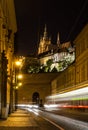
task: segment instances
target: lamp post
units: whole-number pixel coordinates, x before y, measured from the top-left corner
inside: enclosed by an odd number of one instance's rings
[[[21,80],[22,76],[23,75],[19,74],[21,70],[21,62],[19,60],[15,62],[15,110],[17,110],[18,98],[18,89],[22,84],[23,83],[19,82]]]

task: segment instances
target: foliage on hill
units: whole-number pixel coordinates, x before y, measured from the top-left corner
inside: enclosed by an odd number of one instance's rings
[[[54,64],[52,59],[47,60],[46,65],[40,65],[37,59],[26,59],[22,68],[23,73],[41,73],[54,72],[52,73],[57,72],[58,72],[62,71],[68,67],[72,62],[72,60],[71,62],[68,58],[66,59],[61,60],[63,61],[59,61],[55,63]]]

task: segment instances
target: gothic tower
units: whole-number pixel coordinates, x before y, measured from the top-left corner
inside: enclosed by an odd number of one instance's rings
[[[45,24],[44,32],[42,37],[40,37],[40,41],[38,50],[38,54],[45,53],[43,52],[49,51],[49,47],[51,44],[51,38],[48,38],[47,29],[46,25]]]

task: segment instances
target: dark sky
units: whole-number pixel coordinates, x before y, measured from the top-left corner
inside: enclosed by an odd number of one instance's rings
[[[61,43],[68,41],[72,41],[74,38],[83,27],[87,22],[88,24],[88,0],[14,0],[15,4],[15,8],[17,21],[17,26],[18,30],[16,36],[16,42],[18,50],[17,53],[19,55],[28,55],[37,51],[38,42],[40,37],[43,33],[45,24],[47,25],[48,36],[51,36],[52,42],[54,44],[56,43],[57,37],[57,35],[58,31],[60,35],[60,39]]]

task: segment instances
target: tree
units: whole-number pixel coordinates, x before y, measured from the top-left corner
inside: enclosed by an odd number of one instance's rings
[[[54,67],[51,72],[58,72],[56,68],[57,67]]]
[[[25,73],[38,73],[40,66],[39,62],[38,62],[37,58],[31,57],[26,57],[22,68],[22,72]]]
[[[47,68],[47,72],[50,72],[51,68],[52,63],[53,65],[53,59],[48,59],[50,60],[47,60],[46,64]]]

